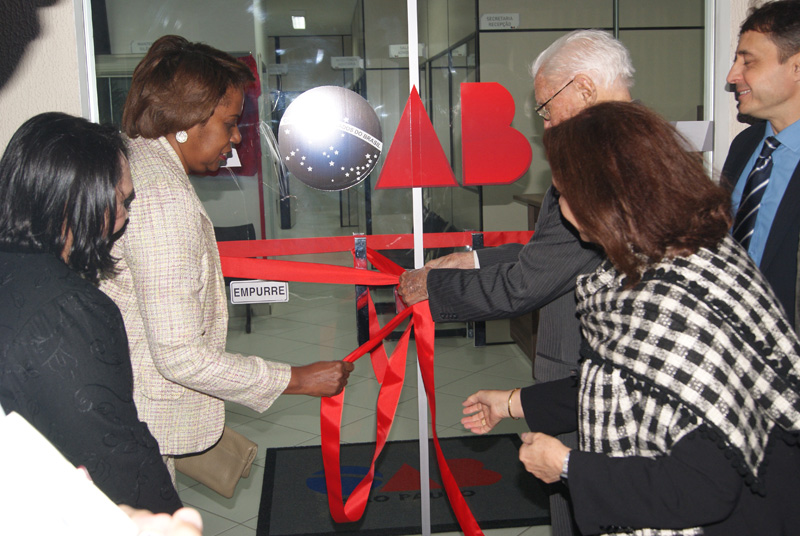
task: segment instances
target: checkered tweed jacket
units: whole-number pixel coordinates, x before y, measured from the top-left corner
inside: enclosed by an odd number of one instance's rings
[[[269,362],[255,356],[244,356],[225,352],[228,317],[224,283],[212,224],[188,179],[179,158],[164,137],[157,139],[128,139],[132,177],[136,196],[130,208],[130,218],[125,234],[115,245],[113,255],[119,259],[117,276],[101,282],[101,289],[114,300],[122,312],[129,340],[134,376],[134,396],[139,413],[159,443],[162,455],[174,455],[201,451],[210,446],[221,436],[224,420],[224,400],[234,401],[259,411],[265,411],[286,387],[290,377],[290,368],[287,364]]]
[[[665,260],[647,270],[633,289],[624,289],[625,278],[606,260],[594,274],[580,277],[577,284],[578,310],[586,342],[580,372],[579,409],[580,449],[616,457],[639,456],[654,458],[669,453],[673,444],[702,424],[710,429],[749,485],[758,491],[768,437],[775,426],[794,432],[800,430],[800,344],[766,281],[740,246],[728,235],[714,250],[702,249],[692,256]],[[702,534],[701,528],[680,531],[637,530],[635,534]]]

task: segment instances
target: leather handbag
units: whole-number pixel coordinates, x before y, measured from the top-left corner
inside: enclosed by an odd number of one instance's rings
[[[198,481],[226,498],[231,498],[240,479],[248,477],[253,462],[257,454],[258,445],[241,434],[229,427],[225,426],[221,437],[217,443],[208,449],[200,453],[175,457],[175,466],[176,470]]]

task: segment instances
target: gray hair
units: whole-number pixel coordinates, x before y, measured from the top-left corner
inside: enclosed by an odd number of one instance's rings
[[[633,75],[635,70],[632,64],[629,51],[621,43],[602,30],[576,30],[559,38],[540,54],[531,66],[531,74],[535,77],[539,74],[549,79],[558,78],[567,79],[582,73],[588,74],[597,86],[607,89],[619,84],[629,89],[634,84]]]

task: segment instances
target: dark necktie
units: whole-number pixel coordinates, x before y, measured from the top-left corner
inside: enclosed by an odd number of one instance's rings
[[[747,179],[733,226],[732,235],[744,248],[748,248],[763,195],[768,184],[773,163],[772,152],[781,144],[775,137],[768,137],[765,141],[760,154],[756,161],[754,166]]]

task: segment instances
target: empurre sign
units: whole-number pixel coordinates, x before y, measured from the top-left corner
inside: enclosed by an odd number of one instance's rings
[[[288,282],[283,282],[256,280],[240,280],[230,282],[230,296],[232,304],[263,303],[289,302]]]

